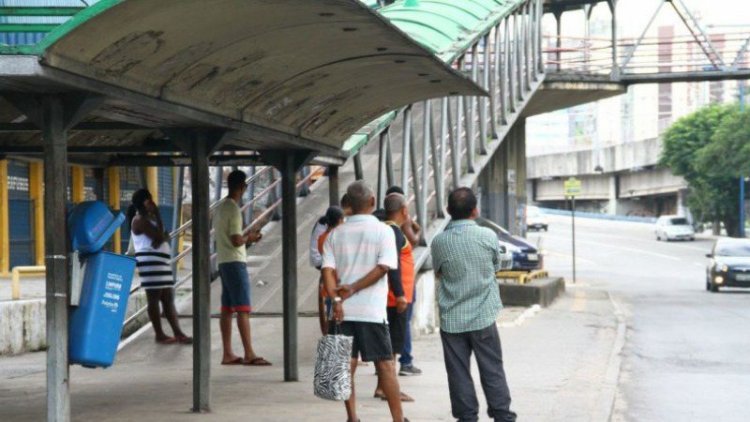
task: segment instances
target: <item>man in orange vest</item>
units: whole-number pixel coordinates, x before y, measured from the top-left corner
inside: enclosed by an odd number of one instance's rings
[[[398,269],[388,272],[389,286],[387,309],[387,314],[391,341],[395,359],[397,354],[400,354],[403,349],[408,321],[406,310],[409,304],[413,301],[414,287],[414,262],[411,245],[401,228],[409,219],[407,201],[403,194],[391,193],[384,199],[385,222],[394,232],[396,242],[394,246],[398,252],[399,260]],[[374,396],[384,399],[383,391],[378,384]],[[402,392],[401,397],[402,401],[410,402],[415,400]]]

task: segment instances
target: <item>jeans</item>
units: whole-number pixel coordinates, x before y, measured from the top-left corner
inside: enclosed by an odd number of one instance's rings
[[[411,322],[414,303],[410,303],[407,308],[406,313],[407,322],[404,337],[403,349],[399,358],[399,363],[403,366],[407,366],[411,365],[413,360],[413,356],[411,355],[412,349]]]
[[[496,325],[493,324],[486,328],[474,331],[461,333],[447,333],[441,330],[441,336],[448,379],[452,414],[459,422],[478,422],[479,406],[470,369],[470,359],[473,351],[476,359],[480,375],[481,384],[487,400],[488,414],[495,421],[512,422],[516,420],[516,414],[510,410],[511,399],[503,367],[502,354],[500,340]]]

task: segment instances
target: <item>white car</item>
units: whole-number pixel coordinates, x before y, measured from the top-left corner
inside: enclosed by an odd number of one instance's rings
[[[655,226],[655,235],[657,240],[664,240],[668,241],[673,240],[695,240],[695,232],[692,226],[685,217],[670,215],[666,216],[663,216],[658,219]]]
[[[548,231],[548,227],[549,223],[547,218],[541,211],[538,207],[534,206],[526,206],[526,226],[528,230],[541,230]]]

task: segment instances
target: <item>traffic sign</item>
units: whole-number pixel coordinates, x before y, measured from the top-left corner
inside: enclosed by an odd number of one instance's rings
[[[575,177],[571,177],[564,182],[564,195],[568,197],[574,197],[581,193],[581,180],[575,178]]]

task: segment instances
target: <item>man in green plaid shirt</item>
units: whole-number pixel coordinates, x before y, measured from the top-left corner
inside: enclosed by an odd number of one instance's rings
[[[516,414],[510,410],[511,399],[503,367],[501,346],[496,321],[498,313],[502,307],[495,275],[501,268],[501,253],[496,235],[491,230],[479,226],[473,221],[478,215],[476,195],[468,188],[459,188],[450,193],[448,200],[448,211],[452,218],[445,231],[434,238],[431,247],[433,268],[439,281],[438,292],[441,332],[453,416],[462,422],[478,422],[479,407],[470,368],[471,353],[475,354],[482,385],[488,404],[488,415],[496,421],[516,421]]]

